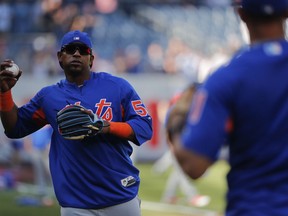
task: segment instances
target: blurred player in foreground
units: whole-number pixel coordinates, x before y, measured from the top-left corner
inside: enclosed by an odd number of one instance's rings
[[[288,209],[288,84],[288,44],[285,38],[285,23],[287,15],[288,1],[284,0],[242,0],[237,10],[241,18],[248,28],[250,39],[250,45],[242,49],[232,58],[230,62],[217,70],[210,76],[194,95],[191,87],[187,88],[187,92],[171,112],[168,118],[167,129],[172,149],[183,169],[191,178],[197,179],[217,160],[221,147],[225,142],[229,147],[229,161],[231,168],[227,177],[228,185],[226,215],[288,215]]]
[[[61,47],[57,54],[60,65],[64,71],[66,79],[62,80],[57,84],[45,87],[34,96],[29,103],[21,107],[17,107],[12,98],[11,89],[17,82],[22,73],[15,77],[12,73],[4,68],[11,66],[12,60],[6,60],[1,63],[0,80],[0,103],[1,119],[7,136],[11,138],[17,138],[26,136],[48,124],[52,125],[53,131],[51,141],[49,158],[51,175],[56,196],[61,207],[61,216],[85,215],[122,216],[140,216],[140,201],[137,195],[140,181],[139,176],[139,171],[133,164],[130,158],[132,150],[129,140],[138,146],[150,139],[152,135],[152,120],[140,98],[132,86],[122,78],[116,77],[104,72],[95,73],[91,71],[94,58],[92,51],[92,43],[86,32],[73,31],[65,34],[61,41]],[[82,120],[85,124],[81,125]]]

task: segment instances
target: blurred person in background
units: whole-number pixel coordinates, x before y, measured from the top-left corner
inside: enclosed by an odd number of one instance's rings
[[[228,185],[226,215],[250,215],[287,215],[288,209],[288,120],[288,63],[287,59],[288,53],[288,44],[285,38],[285,23],[288,13],[288,0],[243,0],[238,3],[237,10],[241,19],[247,26],[250,37],[250,45],[244,47],[235,54],[229,62],[221,67],[209,76],[194,95],[193,88],[189,87],[186,92],[175,106],[168,117],[167,130],[171,148],[182,168],[191,178],[196,179],[202,176],[209,167],[218,159],[222,147],[225,143],[229,148],[229,159],[230,169],[227,176]]]
[[[91,70],[94,58],[91,39],[86,32],[76,30],[68,32],[62,37],[57,55],[59,64],[63,70],[65,77],[56,84],[44,87],[25,105],[18,107],[14,102],[11,90],[18,81],[22,71],[15,75],[6,68],[13,65],[13,60],[5,60],[1,62],[0,81],[0,108],[1,120],[7,137],[15,139],[27,136],[49,124],[53,130],[49,154],[49,163],[55,194],[61,208],[61,216],[83,215],[124,216],[141,216],[140,200],[138,194],[140,184],[139,171],[134,165],[130,157],[133,151],[132,147],[129,142],[139,146],[152,138],[152,119],[140,97],[128,81],[105,72],[95,72]],[[87,114],[85,119],[92,122],[88,125],[84,124],[64,134],[60,127],[58,116],[70,107],[75,108],[81,108],[81,115]],[[73,110],[69,120],[82,122],[74,115]],[[87,132],[79,137],[79,131]],[[67,125],[74,126],[71,122],[67,121]],[[74,136],[70,137],[71,131]]]
[[[31,134],[28,138],[30,145],[31,145],[29,153],[31,157],[32,161],[34,176],[34,183],[37,188],[37,194],[41,199],[43,205],[49,205],[53,204],[52,195],[50,191],[52,184],[50,173],[49,164],[48,152],[49,152],[52,130],[51,126],[47,125],[39,130]]]
[[[204,207],[210,203],[210,197],[206,195],[201,195],[193,183],[183,171],[179,165],[178,162],[172,152],[168,149],[153,165],[152,168],[155,173],[161,174],[169,170],[170,172],[161,200],[163,202],[172,204],[176,204],[182,200],[179,199],[180,195],[178,190],[180,190],[181,194],[184,195],[184,203],[192,206],[199,207]],[[173,109],[173,106],[181,96],[182,92],[180,92],[175,94],[170,101],[169,105],[168,114],[169,110]],[[198,84],[194,83],[195,89]]]
[[[12,9],[10,4],[9,6],[9,1],[7,0],[0,0],[0,33],[6,33],[11,31],[12,23],[13,14]]]
[[[138,45],[136,44],[131,44],[127,46],[124,52],[125,53],[124,57],[126,68],[126,72],[132,74],[137,74],[143,72],[143,68],[142,55],[141,51]]]
[[[143,71],[153,73],[160,73],[164,74],[165,72],[163,67],[164,55],[164,49],[161,45],[161,44],[156,42],[152,42],[148,45],[147,50],[147,62],[144,67]]]
[[[179,165],[175,157],[170,150],[168,150],[154,163],[152,168],[154,172],[158,174],[162,174],[167,171],[170,171],[161,200],[162,202],[172,204],[176,204],[184,201],[184,203],[192,206],[199,207],[204,207],[210,203],[210,197],[206,195],[201,195],[193,183],[183,171]],[[181,195],[183,195],[184,200],[181,200]]]
[[[17,182],[17,191],[23,194],[17,198],[17,204],[24,206],[49,206],[53,205],[54,201],[54,195],[52,187],[51,174],[50,176],[48,153],[49,153],[50,143],[52,133],[52,129],[48,124],[41,129],[22,139],[23,143],[23,149],[25,152],[25,156],[32,165],[32,185],[27,183]],[[11,141],[15,141],[12,138]]]
[[[31,13],[35,11],[31,10],[31,1],[21,0],[15,0],[12,5],[12,11],[13,15],[12,22],[12,31],[16,33],[24,33],[33,30],[33,22],[34,14],[31,15]],[[23,20],[25,20],[25,24],[24,25]]]

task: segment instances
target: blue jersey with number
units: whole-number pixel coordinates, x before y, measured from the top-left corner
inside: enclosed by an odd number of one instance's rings
[[[284,40],[280,40],[256,44],[239,52],[228,64],[220,68],[208,78],[196,94],[191,107],[187,125],[182,137],[183,144],[186,148],[205,156],[214,161],[218,158],[219,151],[224,142],[230,149],[230,156],[229,160],[231,167],[227,177],[228,184],[227,205],[227,215],[278,215],[288,215],[288,43]]]
[[[91,77],[81,87],[69,82],[65,79],[54,85],[46,87],[39,91],[32,99],[29,103],[19,108],[18,121],[13,134],[6,134],[10,137],[22,137],[38,129],[46,124],[50,124],[53,129],[50,152],[50,166],[54,188],[58,200],[61,206],[65,207],[86,208],[92,208],[96,209],[114,205],[128,201],[137,196],[139,184],[139,170],[133,166],[130,156],[132,152],[132,148],[128,141],[109,134],[99,134],[91,138],[82,141],[66,140],[59,134],[56,119],[57,112],[69,104],[80,104],[86,108],[91,110],[107,121],[118,122],[127,122],[132,128],[135,133],[137,140],[135,144],[140,145],[150,139],[152,135],[152,120],[144,104],[134,89],[128,82],[121,78],[113,76],[107,73],[102,72],[100,73],[91,73]]]

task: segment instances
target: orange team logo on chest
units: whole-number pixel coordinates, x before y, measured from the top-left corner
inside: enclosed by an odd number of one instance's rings
[[[96,110],[96,114],[102,118],[103,119],[107,121],[111,121],[113,118],[113,114],[111,106],[113,104],[110,102],[106,102],[106,99],[101,99],[100,102],[95,104]],[[104,110],[104,114],[103,112]]]

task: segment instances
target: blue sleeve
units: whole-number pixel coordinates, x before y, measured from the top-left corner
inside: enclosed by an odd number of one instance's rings
[[[151,139],[152,135],[152,119],[146,107],[141,99],[137,93],[134,89],[127,81],[123,80],[122,91],[122,96],[121,94],[122,101],[121,103],[124,108],[124,121],[128,123],[132,128],[135,134],[137,141],[138,142],[134,144],[140,145],[147,141]]]
[[[41,102],[42,94],[44,94],[43,90],[37,93],[29,102],[21,107],[18,108],[18,119],[15,127],[13,131],[9,133],[5,132],[8,137],[11,138],[21,138],[26,136],[36,131],[41,128],[45,125],[47,124],[45,117],[45,115],[41,107]]]
[[[187,120],[187,124],[183,132],[182,139],[184,147],[199,154],[203,155],[207,157],[213,161],[217,160],[221,147],[225,142],[227,138],[227,134],[226,125],[229,118],[229,114],[228,110],[229,104],[229,89],[225,87],[225,80],[221,75],[221,73],[216,73],[211,76],[207,81],[197,92],[194,98],[192,103],[190,112]]]

